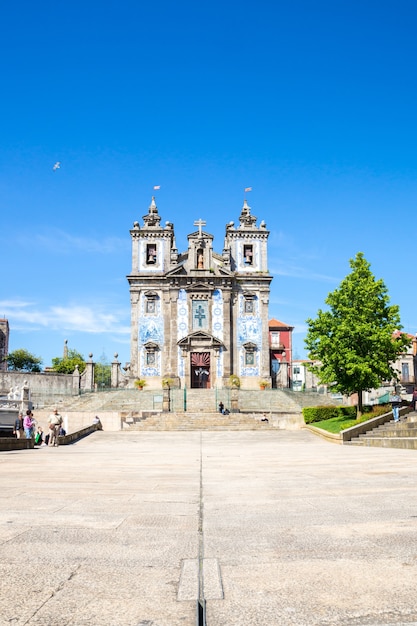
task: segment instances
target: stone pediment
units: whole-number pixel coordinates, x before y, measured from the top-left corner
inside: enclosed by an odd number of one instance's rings
[[[148,350],[159,350],[159,345],[153,342],[150,341],[146,343],[145,342],[144,347]]]
[[[194,292],[194,291],[198,292],[205,291],[205,292],[214,290],[214,285],[206,283],[206,282],[199,281],[199,282],[194,283],[185,287],[186,292]]]
[[[202,230],[201,233],[198,231],[193,232],[188,235],[188,240],[198,240],[196,241],[207,240],[211,241],[215,238],[214,237],[213,235]]]
[[[182,348],[194,348],[198,347],[213,348],[223,348],[225,347],[223,342],[212,335],[206,332],[202,331],[198,331],[189,334],[178,341],[177,345]]]
[[[233,272],[229,269],[224,266],[220,266],[216,269],[218,269],[218,273],[221,275],[229,276],[233,276]]]
[[[180,263],[173,268],[174,269],[169,270],[166,274],[167,277],[176,275],[180,274],[181,275],[185,275],[186,273],[184,266],[184,261]]]

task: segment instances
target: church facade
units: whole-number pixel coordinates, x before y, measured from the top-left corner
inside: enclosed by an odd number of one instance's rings
[[[191,388],[221,388],[228,385],[232,374],[239,378],[241,388],[258,388],[260,380],[270,380],[268,317],[271,276],[268,270],[268,232],[264,221],[258,225],[245,199],[236,227],[232,221],[226,225],[223,251],[215,252],[213,236],[205,231],[206,222],[200,219],[192,224],[198,228],[188,235],[188,249],[182,253],[177,250],[173,223],[169,222],[163,224],[153,197],[147,213],[143,218],[143,224],[135,223],[130,231],[132,243],[132,269],[127,277],[130,288],[131,316],[131,338],[130,377],[145,379],[150,388],[160,387],[164,378],[171,378],[177,386]]]

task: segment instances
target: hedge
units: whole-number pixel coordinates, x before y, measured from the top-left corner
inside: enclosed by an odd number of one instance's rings
[[[316,407],[306,407],[302,409],[304,420],[306,424],[317,422],[339,417],[351,417],[354,419],[356,416],[356,407],[352,406],[320,406]]]
[[[343,417],[355,419],[357,412],[357,406],[319,406],[317,407],[306,407],[302,409],[304,420],[306,424],[323,421],[334,418]],[[368,419],[381,415],[390,411],[392,406],[388,405],[384,405],[368,406],[369,405],[363,407],[363,413],[369,415]]]

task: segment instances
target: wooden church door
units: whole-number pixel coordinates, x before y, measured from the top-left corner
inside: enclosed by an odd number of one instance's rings
[[[210,388],[210,352],[191,352],[191,388],[199,388],[203,389]]]

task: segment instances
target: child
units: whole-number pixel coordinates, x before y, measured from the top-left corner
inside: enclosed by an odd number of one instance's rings
[[[35,445],[42,446],[40,445],[45,445],[44,436],[43,430],[41,426],[38,426],[37,431],[35,435]]]

